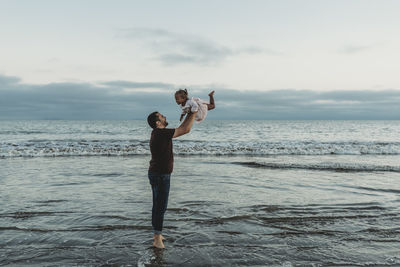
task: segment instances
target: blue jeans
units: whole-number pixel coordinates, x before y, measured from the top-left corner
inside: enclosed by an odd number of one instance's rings
[[[155,234],[161,234],[163,226],[164,215],[167,208],[168,200],[170,185],[170,178],[171,174],[163,174],[148,172],[149,181],[151,185],[152,189],[152,197],[153,201],[152,214],[152,226]]]

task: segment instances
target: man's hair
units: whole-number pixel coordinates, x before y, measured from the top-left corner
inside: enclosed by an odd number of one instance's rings
[[[151,128],[155,129],[156,127],[156,123],[159,119],[157,115],[158,111],[156,111],[148,115],[147,120],[148,123]]]

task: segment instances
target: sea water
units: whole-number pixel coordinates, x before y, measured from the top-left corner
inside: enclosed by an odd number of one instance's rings
[[[164,220],[165,250],[152,249],[151,208],[151,188],[146,175],[150,158],[149,143],[150,129],[144,121],[0,121],[0,265],[59,266],[90,266],[107,265],[142,266],[400,266],[400,121],[219,121],[207,120],[194,126],[190,134],[174,139],[175,162],[168,207]],[[178,127],[178,121],[171,121],[169,127]]]

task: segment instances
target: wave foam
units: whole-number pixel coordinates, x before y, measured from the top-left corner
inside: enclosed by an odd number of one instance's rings
[[[385,166],[361,164],[336,163],[300,164],[302,163],[271,163],[249,162],[237,162],[233,163],[249,167],[255,168],[278,169],[301,169],[312,170],[325,171],[348,172],[400,172],[400,166]]]
[[[178,155],[250,155],[258,156],[273,155],[380,155],[400,155],[400,142],[319,142],[315,141],[271,142],[230,142],[174,140],[174,152]],[[117,156],[140,155],[149,155],[150,153],[148,140],[30,140],[26,141],[12,143],[6,142],[0,143],[0,157],[6,158],[11,157],[74,156]]]

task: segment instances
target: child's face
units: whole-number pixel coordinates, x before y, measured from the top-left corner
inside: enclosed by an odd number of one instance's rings
[[[175,97],[176,102],[179,106],[179,104],[183,104],[186,100],[182,95],[176,94]]]

